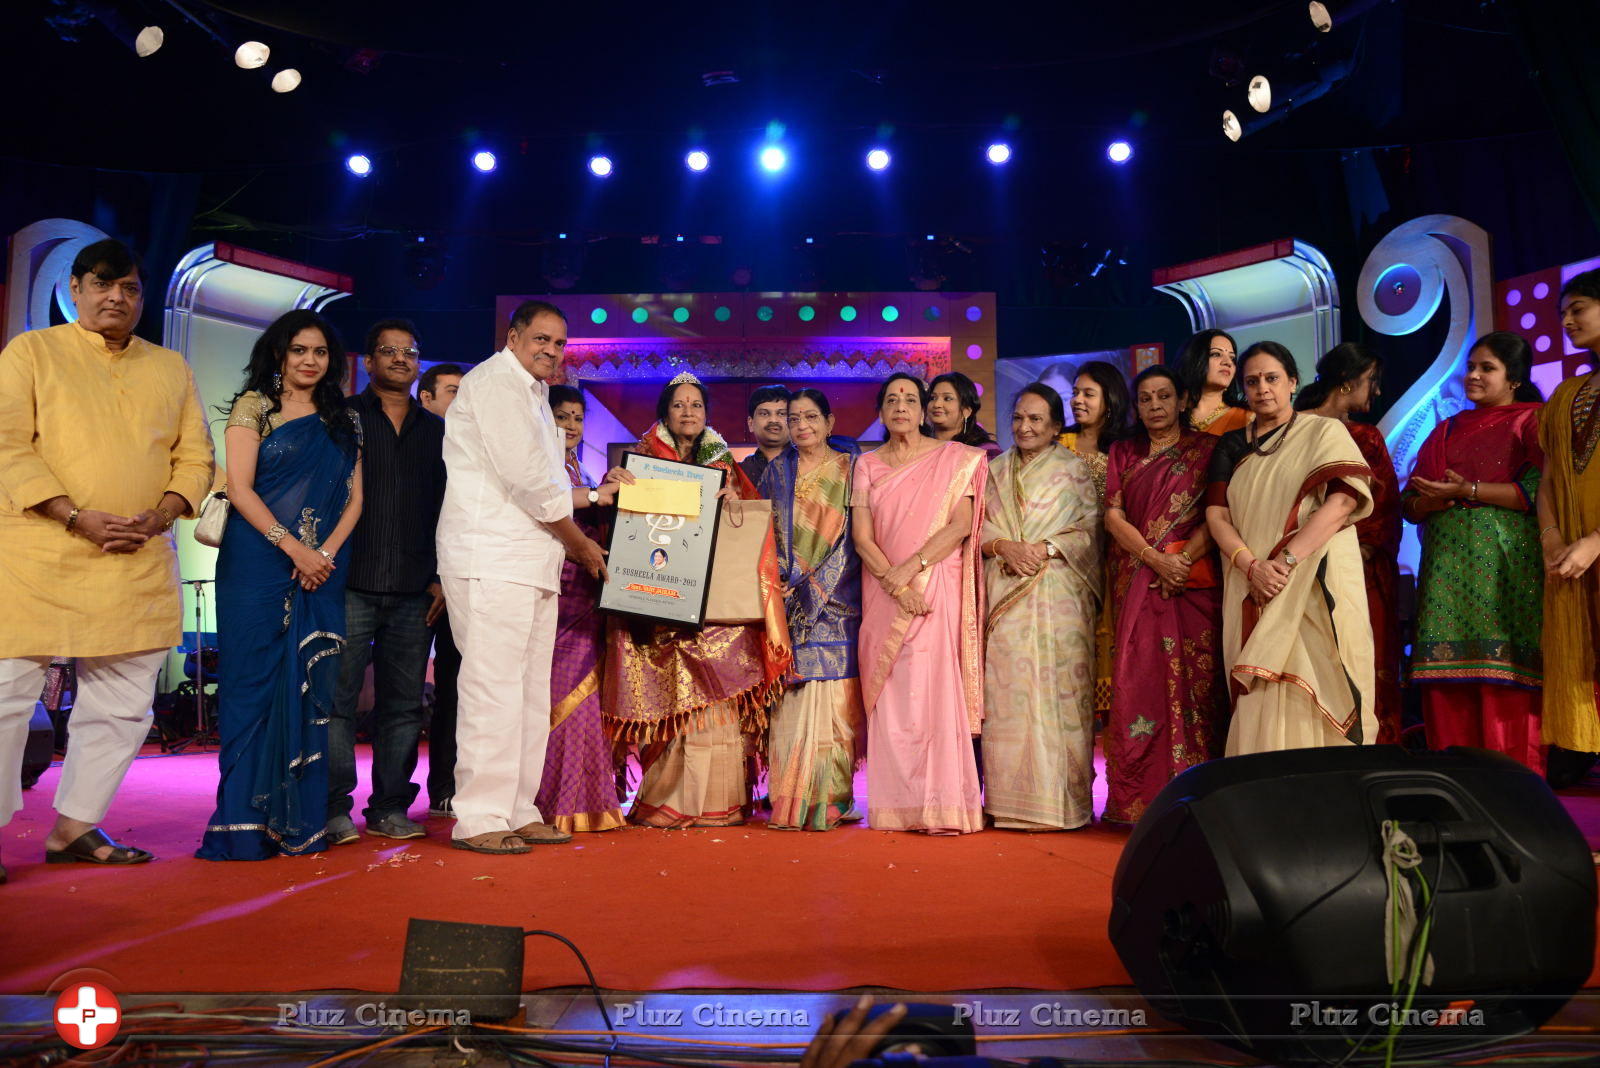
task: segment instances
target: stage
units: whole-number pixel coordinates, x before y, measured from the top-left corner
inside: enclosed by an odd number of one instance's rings
[[[866,986],[918,991],[956,991],[993,988],[1072,990],[1129,983],[1105,936],[1112,875],[1127,834],[1102,827],[1040,836],[992,831],[961,837],[933,837],[850,826],[829,833],[771,832],[762,818],[737,828],[673,831],[635,828],[577,837],[572,845],[536,848],[530,855],[491,857],[449,848],[449,821],[426,819],[427,839],[402,842],[372,837],[312,856],[248,863],[208,863],[191,857],[212,808],[217,773],[215,752],[166,756],[149,747],[134,763],[104,826],[110,834],[156,852],[157,862],[128,869],[42,863],[58,766],[46,772],[4,834],[0,852],[11,882],[1,889],[10,921],[0,935],[0,994],[39,993],[70,968],[101,968],[127,993],[353,990],[391,992],[397,986],[408,917],[548,928],[569,937],[587,956],[601,987],[618,990],[726,989],[824,991]],[[583,973],[568,951],[552,941],[529,943],[525,990],[583,984]],[[368,792],[364,745],[357,808]]]

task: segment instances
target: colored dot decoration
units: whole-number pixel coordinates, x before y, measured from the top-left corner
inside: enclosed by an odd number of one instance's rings
[[[680,307],[674,310],[672,317],[676,322],[681,324],[687,322],[690,316],[689,310],[684,307]]]
[[[975,306],[968,306],[966,310],[966,317],[969,322],[978,322],[982,317],[982,308]]]
[[[714,316],[715,320],[719,322],[727,322],[731,317],[731,309],[725,306],[720,306],[715,309]]]
[[[592,322],[597,325],[606,323],[608,316],[606,309],[597,307],[592,310],[590,316]]]
[[[899,309],[892,305],[886,305],[882,311],[882,317],[885,322],[895,322],[899,317]]]
[[[768,322],[772,320],[774,313],[772,307],[764,305],[758,308],[757,317],[761,322]]]
[[[798,311],[798,316],[800,320],[807,322],[812,321],[815,317],[816,313],[814,307],[807,305],[803,305]]]
[[[639,307],[633,310],[632,315],[633,321],[638,324],[642,324],[646,322],[649,314],[647,308]]]
[[[842,321],[847,322],[853,322],[857,317],[857,310],[854,306],[848,305],[842,306],[839,313]]]
[[[1508,306],[1514,307],[1520,304],[1523,295],[1519,289],[1511,289],[1506,294],[1505,299]]]
[[[974,343],[968,345],[966,351],[967,358],[975,360],[981,358],[983,354],[983,347],[979,344]]]

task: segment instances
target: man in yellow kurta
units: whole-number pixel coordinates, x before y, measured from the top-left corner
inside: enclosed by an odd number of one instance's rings
[[[143,850],[118,845],[97,828],[149,730],[155,678],[169,649],[182,639],[176,555],[170,528],[177,517],[192,514],[211,484],[214,454],[193,376],[181,355],[132,336],[143,306],[143,267],[125,245],[107,239],[84,248],[73,264],[70,284],[77,322],[23,333],[0,351],[0,587],[6,591],[6,611],[0,615],[0,827],[21,807],[19,777],[28,725],[51,656],[77,657],[78,691],[70,723],[70,742],[54,803],[58,817],[45,843],[46,861],[130,864],[153,859]]]

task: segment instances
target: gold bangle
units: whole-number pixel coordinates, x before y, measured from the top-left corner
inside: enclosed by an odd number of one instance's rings
[[[1553,524],[1542,529],[1540,533],[1541,538],[1545,535],[1551,532],[1556,532],[1559,534],[1559,526]]]
[[[1243,551],[1247,548],[1247,545],[1241,543],[1241,545],[1235,549],[1229,558],[1229,567],[1233,569],[1236,565],[1235,561],[1239,553]]]

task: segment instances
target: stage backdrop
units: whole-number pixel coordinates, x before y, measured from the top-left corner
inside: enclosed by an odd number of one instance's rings
[[[637,440],[654,419],[655,401],[663,384],[686,369],[705,380],[711,393],[710,423],[732,443],[747,442],[746,412],[749,394],[761,385],[816,386],[829,395],[839,432],[869,439],[882,438],[874,403],[877,385],[892,371],[910,371],[925,380],[954,369],[972,377],[986,397],[993,397],[996,338],[994,293],[843,293],[791,292],[787,293],[734,293],[503,295],[498,297],[491,344],[500,349],[511,312],[525,299],[545,300],[562,309],[570,323],[564,379],[588,390],[590,397],[581,462],[592,476],[604,473],[609,443]]]

